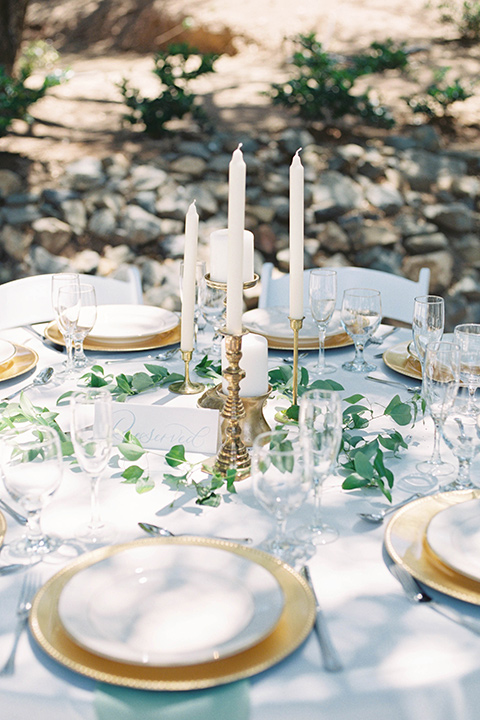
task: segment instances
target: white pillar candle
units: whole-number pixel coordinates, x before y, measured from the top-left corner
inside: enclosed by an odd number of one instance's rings
[[[210,236],[210,277],[213,281],[227,283],[228,261],[228,237],[229,233],[228,229],[220,229],[212,232]],[[249,282],[253,280],[254,274],[254,237],[252,232],[245,230],[243,237],[243,282]]]
[[[289,221],[290,238],[289,242],[290,252],[290,318],[297,319],[303,318],[303,282],[304,260],[304,169],[300,159],[298,150],[293,159],[290,168],[290,212]]]
[[[242,337],[242,356],[240,362],[240,366],[246,373],[245,377],[241,380],[239,393],[240,397],[256,397],[266,394],[268,390],[268,343],[266,338],[256,334],[248,333]],[[225,344],[225,339],[223,339],[221,355],[222,359],[222,372],[227,368],[228,362],[226,355]],[[228,384],[225,377],[222,382],[222,389],[223,393],[228,395]]]
[[[226,327],[230,334],[239,335],[242,330],[243,296],[243,244],[245,213],[246,167],[240,145],[233,153],[229,168],[228,222],[228,253],[227,286]]]
[[[199,218],[194,201],[189,207],[186,215],[185,232],[184,264],[183,275],[181,318],[181,350],[185,352],[193,350],[194,344],[194,319],[195,297],[196,268]]]

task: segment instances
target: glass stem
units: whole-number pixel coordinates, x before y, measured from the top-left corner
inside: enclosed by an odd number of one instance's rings
[[[100,515],[99,503],[98,494],[99,476],[95,476],[91,478],[91,511],[90,528],[95,529],[100,528],[103,524]]]
[[[286,524],[286,516],[282,514],[277,513],[276,518],[276,523],[275,536],[272,544],[274,549],[280,550],[282,546],[282,542],[285,534]]]
[[[319,478],[315,478],[314,481],[314,511],[312,527],[314,530],[318,530],[322,527],[321,508],[321,504],[322,484]]]
[[[355,365],[359,365],[359,366],[363,365],[364,361],[364,344],[360,342],[354,340],[354,348],[355,352],[354,361],[353,361]]]
[[[440,419],[433,419],[434,425],[434,439],[433,437],[434,445],[432,455],[429,462],[436,465],[441,464],[442,462],[440,451],[441,434],[440,431]]]
[[[475,410],[475,396],[477,387],[474,383],[474,385],[469,385],[468,388],[468,392],[467,411],[470,412],[474,412]]]
[[[73,369],[73,338],[71,334],[67,334],[69,335],[65,335],[65,341],[67,356],[65,367],[67,372],[71,372]]]
[[[325,367],[325,343],[326,329],[324,325],[318,325],[319,347],[317,369],[320,373],[324,371]]]
[[[43,535],[40,524],[40,510],[36,510],[32,511],[27,511],[27,535],[30,540],[38,541]]]
[[[470,459],[465,458],[461,459],[459,457],[459,464],[457,478],[457,483],[462,486],[469,487],[471,483],[470,474]]]
[[[83,336],[79,337],[74,337],[74,361],[75,365],[79,366],[83,366],[85,364],[86,358],[83,348],[83,344],[84,340]]]

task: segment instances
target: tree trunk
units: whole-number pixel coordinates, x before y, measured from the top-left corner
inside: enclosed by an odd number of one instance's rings
[[[5,67],[7,74],[12,74],[17,53],[21,43],[26,11],[29,0],[0,0],[0,64]]]

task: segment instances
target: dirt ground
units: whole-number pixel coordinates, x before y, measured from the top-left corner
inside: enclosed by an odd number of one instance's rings
[[[480,66],[480,46],[462,47],[455,40],[455,27],[440,24],[438,7],[432,3],[428,8],[424,0],[294,0],[180,0],[91,0],[79,3],[75,0],[31,0],[25,37],[49,39],[60,53],[58,67],[71,69],[69,81],[49,91],[46,97],[31,107],[36,121],[30,133],[20,121],[13,126],[14,132],[0,139],[0,167],[22,162],[30,167],[30,176],[47,172],[52,178],[61,173],[65,163],[89,153],[104,157],[120,149],[127,154],[150,152],[156,146],[143,135],[122,126],[121,117],[125,109],[117,84],[124,78],[148,96],[154,96],[159,88],[152,72],[154,49],[168,41],[185,39],[206,49],[224,50],[225,54],[217,61],[215,73],[200,79],[194,89],[203,96],[206,107],[219,127],[235,133],[275,132],[297,121],[284,110],[274,107],[263,93],[273,83],[292,76],[286,62],[293,49],[292,38],[299,33],[314,32],[326,50],[345,55],[364,50],[374,40],[406,41],[415,51],[411,57],[412,70],[409,76],[375,79],[375,88],[383,101],[405,114],[400,97],[418,91],[417,80],[427,84],[435,67],[451,66],[452,77],[478,78]],[[454,108],[459,120],[457,135],[448,141],[480,149],[480,90],[478,86],[476,96]]]

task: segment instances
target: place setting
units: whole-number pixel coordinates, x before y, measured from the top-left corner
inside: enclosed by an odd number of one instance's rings
[[[35,368],[38,362],[38,354],[32,349],[27,347],[4,339],[0,339],[0,382],[17,378]]]

